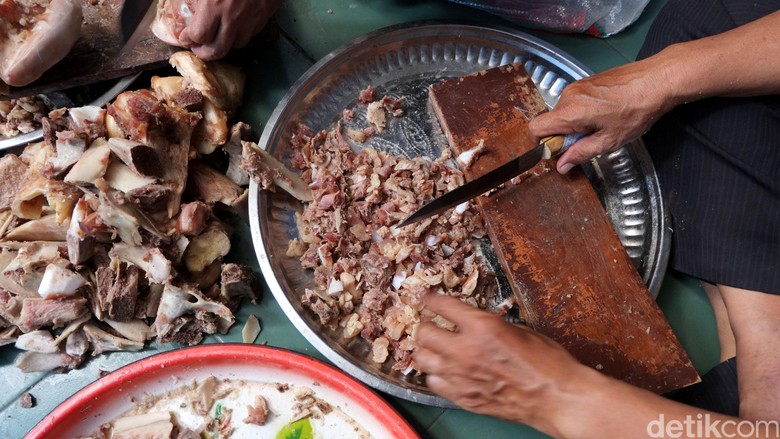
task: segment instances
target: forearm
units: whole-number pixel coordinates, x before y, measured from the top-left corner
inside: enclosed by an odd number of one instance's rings
[[[643,61],[656,66],[662,72],[660,76],[665,78],[667,99],[676,105],[712,96],[750,96],[774,94],[780,93],[780,59],[777,55],[780,51],[780,10],[755,21],[718,35],[682,43],[672,45],[650,58]]]
[[[735,433],[738,419],[684,405],[603,375],[591,369],[580,366],[588,370],[580,370],[573,374],[577,376],[565,386],[557,390],[547,402],[547,416],[538,420],[538,428],[555,437],[570,439],[608,437],[660,437],[659,432],[667,429],[681,431],[683,437],[695,437],[700,436],[708,424],[717,426],[719,432]]]

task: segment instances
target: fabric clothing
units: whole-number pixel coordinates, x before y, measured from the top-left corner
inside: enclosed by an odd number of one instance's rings
[[[670,267],[711,283],[771,293],[780,294],[780,96],[745,98],[711,98],[680,106],[660,119],[644,138],[656,168],[664,198],[672,217],[673,231]],[[692,40],[727,31],[780,9],[780,0],[747,1],[739,0],[670,0],[659,13],[650,30],[637,59],[649,57],[670,44]],[[729,75],[733,72],[713,71],[712,75]]]
[[[701,382],[683,389],[674,394],[671,398],[676,401],[711,411],[735,417],[739,417],[739,403],[738,380],[736,358],[732,358],[717,365],[703,376]]]

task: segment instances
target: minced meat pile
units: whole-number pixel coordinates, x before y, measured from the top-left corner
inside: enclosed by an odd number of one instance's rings
[[[367,146],[355,153],[344,137],[344,128],[340,120],[333,129],[313,133],[306,125],[299,125],[291,139],[293,150],[291,162],[312,190],[313,199],[297,217],[299,237],[290,242],[288,256],[299,257],[303,268],[314,270],[315,288],[306,290],[301,302],[315,313],[324,326],[341,330],[345,339],[361,337],[372,344],[372,360],[380,364],[392,358],[392,369],[408,374],[415,369],[410,354],[414,349],[414,335],[418,322],[432,320],[441,326],[453,328],[451,323],[423,308],[422,297],[427,292],[454,296],[476,307],[485,308],[489,299],[496,293],[495,275],[485,264],[473,242],[485,235],[483,222],[475,203],[468,202],[437,216],[400,228],[393,227],[424,204],[464,183],[463,173],[438,161],[422,157],[408,158],[392,155]],[[385,111],[394,116],[401,114],[386,105]]]

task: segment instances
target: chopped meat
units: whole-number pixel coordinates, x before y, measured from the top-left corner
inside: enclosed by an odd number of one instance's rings
[[[35,406],[36,404],[36,400],[32,394],[28,392],[25,392],[20,396],[19,401],[19,406],[22,408],[31,408]]]
[[[171,189],[162,185],[156,184],[149,184],[137,188],[131,189],[125,193],[125,200],[130,202],[137,206],[142,211],[149,213],[154,213],[164,211],[166,206],[172,195]]]
[[[254,276],[249,268],[222,262],[229,250],[232,227],[221,222],[210,206],[220,201],[239,214],[249,195],[239,184],[247,184],[248,175],[240,167],[244,148],[257,148],[244,142],[259,140],[248,125],[238,122],[230,132],[231,176],[216,171],[223,163],[208,164],[215,156],[193,161],[206,142],[212,149],[228,140],[227,119],[239,106],[245,78],[238,68],[218,63],[204,63],[188,52],[176,55],[170,60],[184,77],[152,78],[152,89],[123,92],[105,110],[96,106],[55,109],[44,118],[45,109],[31,98],[0,102],[0,129],[13,125],[15,130],[26,130],[40,120],[44,141],[28,145],[20,156],[10,155],[0,158],[0,236],[11,242],[0,253],[0,346],[16,342],[20,348],[37,350],[21,357],[17,366],[26,371],[41,371],[76,367],[90,348],[94,354],[117,349],[141,349],[145,341],[159,334],[160,342],[198,343],[205,334],[224,333],[235,322],[234,312],[244,296],[255,300]],[[19,5],[76,4],[71,0],[0,1],[0,16]],[[276,184],[297,180],[298,193],[311,199],[310,188],[292,170],[279,175]],[[0,40],[6,27],[20,24],[17,19],[0,21]],[[155,319],[153,329],[142,319]],[[194,281],[203,292],[186,283]],[[184,193],[188,180],[191,191]]]
[[[108,145],[114,155],[138,175],[154,177],[162,177],[162,172],[160,160],[156,150],[142,143],[121,138],[109,138]]]
[[[0,159],[0,212],[10,209],[18,191],[20,190],[26,179],[27,167],[18,157],[12,154],[8,154]]]
[[[369,123],[375,127],[377,131],[381,133],[386,128],[387,124],[387,118],[385,110],[383,106],[379,101],[369,103],[366,112],[366,118]]]
[[[312,290],[306,289],[306,293],[302,299],[302,304],[312,310],[319,318],[321,324],[326,325],[332,324],[338,315],[338,309],[333,307],[327,303],[320,297],[313,292]]]
[[[261,395],[257,395],[253,405],[248,405],[247,409],[248,415],[243,420],[244,423],[249,424],[254,424],[262,426],[266,423],[269,413],[268,404],[265,398]]]
[[[6,100],[0,100],[0,138],[5,137],[13,137],[21,134],[25,134],[41,128],[41,121],[48,111],[46,103],[37,96]]]
[[[43,173],[47,177],[51,178],[62,174],[68,170],[77,162],[87,148],[86,138],[73,131],[60,131],[56,133],[55,150],[55,154],[49,157],[46,168]]]
[[[209,206],[199,201],[196,201],[191,203],[183,204],[176,224],[176,230],[186,236],[193,236],[201,234],[206,228],[208,219],[212,211]]]
[[[362,104],[366,105],[374,101],[374,91],[375,91],[373,87],[369,85],[364,89],[360,91],[358,98],[358,102]]]
[[[372,253],[367,253],[360,261],[367,288],[384,290],[389,284],[393,275],[393,268],[390,260],[384,256]]]
[[[196,344],[202,339],[202,333],[212,334],[217,331],[224,332],[232,325],[235,319],[232,313],[225,305],[208,299],[200,292],[190,287],[178,287],[166,283],[161,299],[154,325],[158,338],[162,342],[176,341],[181,343]]]
[[[132,140],[145,144],[149,137],[149,130],[164,119],[165,110],[161,101],[149,90],[136,90],[122,93],[116,97],[113,103],[108,106],[108,115],[112,117],[123,133]]]
[[[187,189],[198,199],[206,203],[211,204],[219,202],[228,206],[232,206],[241,196],[244,190],[223,174],[201,161],[192,161],[189,165],[189,177],[187,183]]]
[[[77,319],[87,312],[86,305],[86,299],[81,298],[61,300],[55,299],[47,299],[25,298],[22,303],[19,326],[22,331],[27,332],[45,326],[51,325],[55,327],[60,327],[67,323]]]
[[[225,175],[235,183],[240,186],[245,186],[249,184],[249,176],[246,171],[242,168],[243,142],[257,142],[259,137],[248,124],[238,122],[231,128],[229,141],[223,147],[229,158],[229,164]]]
[[[68,113],[70,124],[70,129],[77,134],[86,138],[88,143],[92,143],[95,139],[107,136],[105,121],[105,117],[106,111],[100,107],[96,106],[83,106],[85,107],[69,108]]]
[[[238,297],[245,297],[251,299],[254,304],[257,298],[255,283],[256,278],[250,267],[231,263],[221,265],[221,297],[228,299]]]
[[[201,110],[203,106],[204,100],[203,94],[199,91],[191,87],[186,87],[178,92],[175,96],[174,99],[176,105],[188,111],[192,112]]]
[[[399,117],[403,116],[404,112],[403,107],[402,109],[401,104],[404,100],[404,97],[397,98],[393,98],[389,96],[383,96],[381,100],[379,101],[383,107],[387,112],[391,114],[395,117]]]
[[[306,289],[300,302],[313,313],[322,325],[332,328],[341,327],[344,338],[361,337],[372,344],[372,359],[378,362],[391,361],[394,368],[405,372],[414,366],[410,355],[414,347],[411,335],[422,318],[422,296],[427,292],[459,296],[472,305],[484,308],[498,289],[488,268],[471,241],[485,236],[484,226],[474,203],[470,202],[422,222],[400,229],[392,227],[425,203],[463,184],[465,180],[460,172],[439,162],[419,158],[407,159],[365,147],[356,154],[345,141],[341,124],[337,123],[332,129],[314,134],[309,128],[299,125],[293,134],[291,162],[311,189],[313,198],[296,217],[299,235],[288,245],[287,254],[299,258],[302,267],[313,269],[314,288]],[[401,116],[403,98],[384,97],[378,101],[373,101],[373,90],[366,90],[359,101],[369,105],[368,112]]]
[[[138,267],[134,265],[129,265],[121,262],[118,264],[118,270],[114,273],[109,267],[103,267],[99,268],[98,294],[101,299],[102,309],[108,317],[114,320],[122,322],[127,321],[133,318],[135,314],[135,307],[138,295],[138,284],[140,275],[140,271]],[[100,288],[104,288],[108,286],[107,290]]]

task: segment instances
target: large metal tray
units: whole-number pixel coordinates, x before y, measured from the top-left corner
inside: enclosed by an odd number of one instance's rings
[[[289,158],[291,132],[297,122],[304,122],[317,131],[336,123],[343,108],[356,108],[356,116],[364,114],[355,106],[358,92],[370,84],[377,89],[377,95],[406,96],[405,117],[391,120],[387,130],[368,143],[372,146],[399,154],[437,157],[445,141],[432,113],[427,106],[427,86],[436,81],[510,63],[523,63],[549,105],[553,107],[566,84],[590,74],[588,69],[568,55],[540,40],[518,31],[459,24],[421,23],[387,28],[362,37],[324,57],[299,79],[275,109],[261,137],[260,146],[283,159]],[[285,255],[289,240],[297,235],[293,212],[302,207],[286,194],[261,192],[253,182],[250,188],[250,223],[255,251],[266,282],[282,309],[308,341],[337,366],[374,388],[411,401],[442,407],[453,407],[450,402],[430,392],[420,377],[406,376],[369,361],[370,345],[358,338],[347,344],[339,335],[322,327],[315,316],[304,309],[299,300],[305,288],[313,284],[311,272],[302,270],[298,261]],[[635,142],[584,165],[626,250],[653,294],[657,294],[665,270],[669,252],[669,232],[655,172],[642,142]],[[511,294],[506,286],[498,282],[502,294]]]

